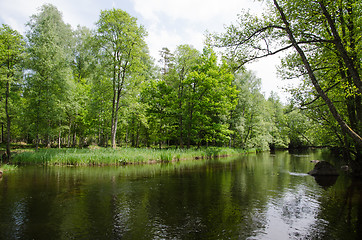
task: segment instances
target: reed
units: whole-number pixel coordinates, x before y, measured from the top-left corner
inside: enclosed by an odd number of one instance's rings
[[[161,149],[139,148],[119,148],[115,149],[109,148],[101,148],[79,149],[75,148],[57,149],[41,149],[36,152],[32,150],[23,151],[18,153],[13,156],[12,163],[19,164],[63,165],[75,165],[79,166],[94,165],[100,166],[103,165],[114,165],[139,164],[153,162],[167,162],[191,159],[209,158],[213,157],[234,155],[243,153],[242,149],[220,148],[213,147],[211,148],[189,149]]]

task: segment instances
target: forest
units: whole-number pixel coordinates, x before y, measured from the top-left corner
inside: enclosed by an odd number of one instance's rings
[[[7,25],[0,26],[0,118],[1,132],[0,141],[5,151],[3,161],[10,161],[12,145],[31,146],[35,148],[61,148],[97,146],[103,147],[168,148],[183,148],[216,146],[233,148],[265,150],[284,148],[319,147],[332,147],[339,150],[346,159],[361,161],[361,113],[361,2],[352,0],[325,1],[293,0],[277,1],[268,1],[268,13],[260,17],[242,11],[235,23],[225,28],[225,32],[207,35],[202,52],[187,44],[179,45],[173,52],[166,47],[160,49],[159,59],[151,58],[146,44],[147,30],[125,11],[118,9],[102,10],[93,30],[80,26],[74,29],[63,21],[62,13],[54,5],[48,4],[42,6],[36,15],[30,16],[24,36]],[[286,89],[292,96],[287,103],[282,103],[275,93],[266,98],[261,91],[261,80],[252,72],[245,68],[243,64],[281,52],[286,53],[277,71],[283,79],[299,79],[299,87]]]

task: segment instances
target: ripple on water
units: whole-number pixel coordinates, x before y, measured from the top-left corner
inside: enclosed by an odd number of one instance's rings
[[[310,191],[305,185],[301,184],[291,189],[287,189],[282,195],[277,195],[269,200],[266,207],[264,216],[266,224],[263,229],[256,229],[254,232],[254,237],[248,239],[303,239],[308,238],[312,229],[326,225],[318,216],[320,212],[320,203],[316,198],[316,192]]]

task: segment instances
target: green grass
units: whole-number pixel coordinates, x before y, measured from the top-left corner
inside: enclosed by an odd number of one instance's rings
[[[192,149],[163,149],[131,148],[116,148],[118,149],[104,148],[76,149],[77,148],[61,149],[40,149],[37,153],[33,150],[24,150],[13,155],[12,164],[31,164],[54,165],[72,165],[83,166],[94,165],[98,166],[107,165],[114,165],[135,164],[167,162],[191,159],[211,158],[212,157],[236,155],[247,152],[239,149],[224,148],[208,147],[210,148]]]
[[[0,170],[3,172],[15,171],[17,170],[17,166],[15,165],[4,164],[0,165]]]

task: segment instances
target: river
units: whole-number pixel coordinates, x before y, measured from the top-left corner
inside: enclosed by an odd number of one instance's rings
[[[21,167],[15,172],[7,172],[0,180],[0,239],[279,239],[361,239],[362,223],[362,184],[353,180],[342,174],[336,179],[321,180],[305,174],[315,166],[310,160],[327,160],[333,162],[333,157],[326,151],[319,150],[293,154],[283,150],[274,154],[266,153],[252,154],[235,157],[204,160],[182,161],[177,163],[113,167],[57,167],[27,166]]]

